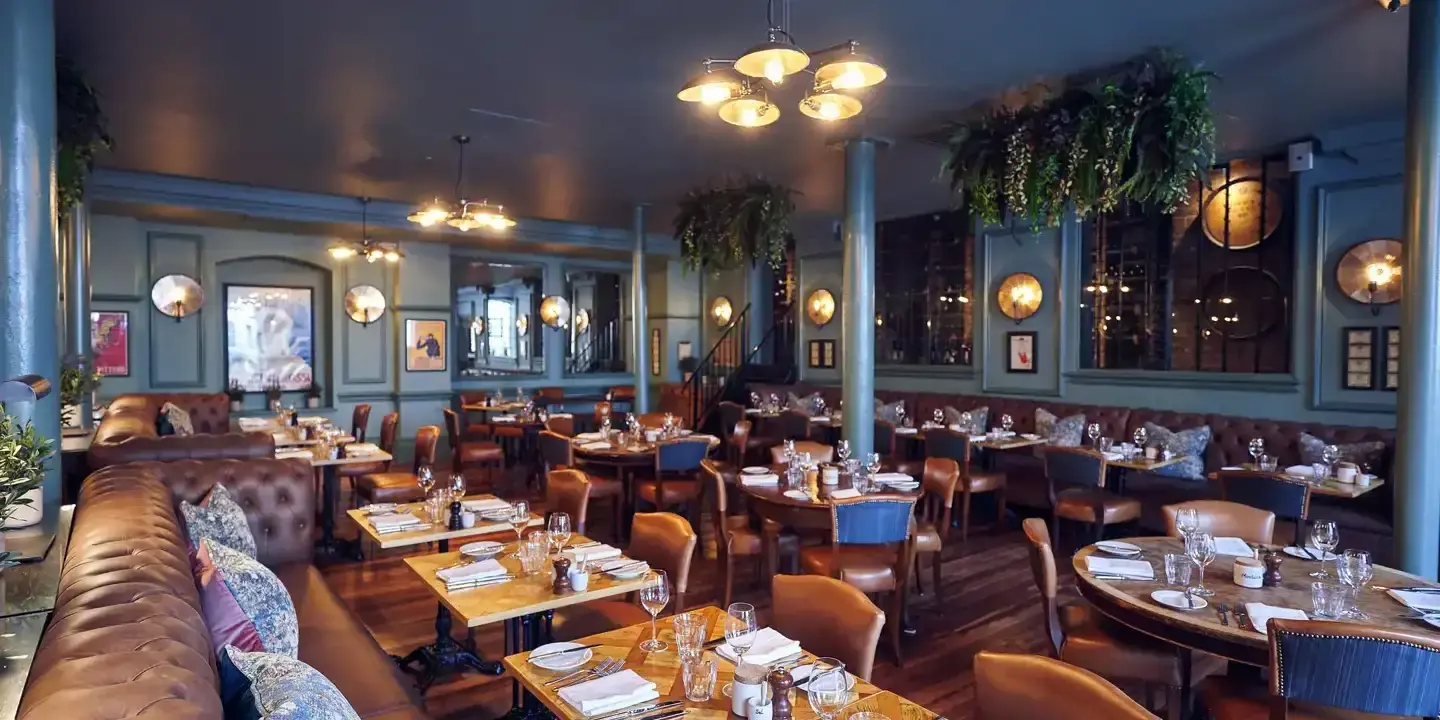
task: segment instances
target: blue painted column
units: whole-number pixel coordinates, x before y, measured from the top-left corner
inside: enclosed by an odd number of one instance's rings
[[[853,457],[863,458],[873,451],[875,308],[875,166],[876,140],[869,138],[850,139],[845,146],[845,196],[843,230],[843,278],[840,302],[842,318],[841,333],[843,432],[850,445]]]
[[[0,381],[27,374],[38,374],[50,380],[58,389],[60,370],[55,194],[56,106],[53,6],[51,0],[27,0],[0,3],[0,186],[4,193],[0,208],[0,265],[4,278],[0,298]],[[45,491],[46,507],[58,505],[60,484],[60,429],[58,390],[39,402],[32,417],[39,432],[55,441],[56,457],[50,464]]]
[[[635,413],[650,412],[649,396],[650,365],[649,342],[647,283],[645,257],[646,247],[645,216],[645,205],[637,204],[634,211],[634,239],[632,259],[632,287],[631,298],[633,371],[635,390]]]
[[[1396,542],[1400,568],[1434,581],[1440,568],[1440,445],[1434,441],[1440,434],[1440,4],[1419,1],[1410,6],[1406,135],[1403,276],[1400,391],[1397,395],[1397,441],[1395,473]]]
[[[573,322],[562,328],[552,328],[540,322],[538,316],[531,318],[532,333],[539,333],[543,348],[545,383],[550,386],[562,386],[567,363],[565,354],[566,336],[571,330]],[[543,274],[543,295],[548,296],[555,295],[568,298],[563,265],[558,260],[545,263]],[[572,314],[578,308],[571,307]]]
[[[90,207],[87,202],[71,208],[65,230],[67,234],[63,239],[65,266],[64,270],[66,307],[66,340],[65,355],[75,359],[81,372],[88,375],[94,371],[90,332],[91,282],[90,263],[91,249],[90,226]],[[83,393],[80,399],[79,425],[85,429],[92,426],[92,393]]]

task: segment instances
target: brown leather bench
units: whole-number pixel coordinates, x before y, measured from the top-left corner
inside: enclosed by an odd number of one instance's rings
[[[275,449],[273,436],[265,432],[249,433],[234,432],[230,427],[229,400],[224,393],[179,393],[175,394],[135,394],[118,396],[109,404],[88,451],[87,458],[91,471],[118,464],[153,460],[164,461],[187,459],[272,458]],[[158,436],[156,422],[161,407],[169,401],[190,413],[195,434],[190,436]]]
[[[177,508],[179,500],[198,501],[214,484],[223,484],[245,509],[261,562],[273,568],[290,593],[298,614],[300,658],[331,680],[363,719],[423,720],[411,685],[366,629],[329,588],[311,562],[315,513],[312,468],[301,461],[263,459],[151,462],[112,466],[89,476],[82,488],[54,613],[38,648],[17,717],[27,720],[214,719],[222,717],[214,650],[205,624]]]

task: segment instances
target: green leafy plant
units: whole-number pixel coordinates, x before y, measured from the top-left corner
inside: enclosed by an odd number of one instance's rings
[[[87,373],[82,370],[77,362],[72,359],[67,359],[62,365],[60,385],[60,398],[62,410],[62,423],[69,424],[73,419],[73,406],[81,404],[83,397],[99,388],[103,376],[98,372]]]
[[[59,214],[63,217],[83,199],[86,177],[93,170],[96,152],[113,148],[113,140],[108,133],[106,118],[100,106],[98,95],[74,62],[63,56],[56,57],[57,123],[56,185]]]
[[[681,244],[681,250],[687,269],[717,272],[738,267],[746,263],[765,262],[777,270],[783,262],[790,235],[790,217],[795,209],[795,190],[755,177],[745,177],[721,186],[692,190],[679,204],[674,236]]]
[[[231,381],[225,392],[228,398],[232,402],[242,402],[245,400],[246,392],[239,379]]]
[[[41,487],[45,476],[46,465],[54,454],[52,441],[40,435],[31,423],[27,422],[21,428],[10,415],[0,412],[0,524],[8,520],[21,508],[31,506],[32,500],[25,495]],[[0,569],[18,564],[9,560],[10,553],[0,552]]]
[[[953,189],[974,215],[987,224],[999,223],[1008,212],[1035,225],[1055,226],[1071,207],[1082,220],[1114,209],[1124,201],[1172,213],[1185,204],[1192,189],[1214,162],[1215,124],[1209,101],[1210,72],[1191,66],[1177,55],[1162,53],[1143,56],[1127,63],[1121,72],[1081,88],[1072,88],[1017,109],[1000,109],[954,128],[943,170]]]
[[[313,382],[306,388],[306,398],[313,398],[317,399],[323,397],[323,389],[320,384]]]
[[[283,392],[279,379],[273,379],[267,382],[265,390],[265,394],[267,405],[272,405],[282,399]]]

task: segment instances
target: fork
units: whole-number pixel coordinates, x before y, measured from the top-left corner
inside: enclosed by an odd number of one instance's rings
[[[553,679],[544,683],[545,687],[556,687],[562,684],[576,679],[593,675],[606,669],[617,660],[613,658],[606,658],[592,668],[577,671],[561,677]]]
[[[599,670],[588,675],[573,679],[567,682],[563,682],[551,688],[556,690],[614,674],[623,669],[625,661],[621,659],[616,659],[603,670]]]
[[[1230,624],[1228,619],[1229,607],[1223,603],[1216,603],[1216,611],[1222,624],[1226,626]]]

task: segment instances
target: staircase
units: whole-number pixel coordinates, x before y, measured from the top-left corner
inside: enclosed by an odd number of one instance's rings
[[[599,327],[591,327],[584,337],[586,342],[582,349],[571,357],[567,370],[567,374],[584,374],[600,372],[623,372],[624,368],[619,347],[619,328],[616,320]]]
[[[690,414],[696,430],[723,437],[729,429],[719,427],[718,404],[726,400],[746,404],[748,383],[788,384],[795,381],[797,372],[793,356],[794,320],[790,317],[775,321],[766,331],[757,345],[747,348],[752,323],[751,308],[748,304],[727,328],[698,366],[687,384],[687,393],[691,403]]]

